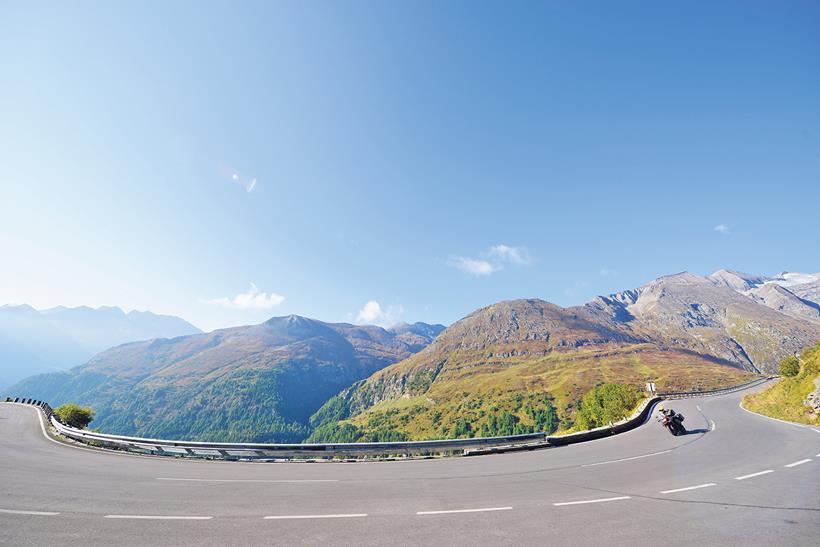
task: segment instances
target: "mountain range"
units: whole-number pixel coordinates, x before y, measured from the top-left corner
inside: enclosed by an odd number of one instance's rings
[[[606,381],[640,386],[653,380],[660,390],[708,389],[742,382],[776,370],[780,360],[820,341],[820,324],[811,311],[817,309],[820,274],[783,273],[768,278],[722,269],[706,277],[686,272],[658,278],[640,287],[599,297],[584,305],[564,308],[539,299],[504,301],[479,309],[448,327],[419,323],[391,328],[328,323],[297,316],[278,317],[261,324],[181,337],[125,344],[100,353],[84,365],[65,372],[36,376],[20,383],[8,392],[47,400],[54,404],[71,401],[91,405],[99,414],[93,425],[111,433],[208,440],[272,442],[389,440],[500,434],[571,428],[580,398],[588,389]]]
[[[418,323],[386,329],[380,327],[332,324],[293,315],[273,318],[261,324],[218,330],[208,333],[124,344],[98,354],[86,364],[66,372],[44,374],[27,379],[12,389],[13,393],[27,393],[55,404],[71,401],[92,406],[98,414],[93,425],[105,431],[168,438],[213,439],[260,442],[296,442],[308,436],[308,418],[332,395],[392,363],[402,360],[429,343],[445,327]]]
[[[102,307],[95,309],[86,306],[70,308],[61,306],[39,311],[28,305],[0,305],[0,388],[7,386],[27,376],[41,372],[65,369],[85,363],[98,352],[126,342],[156,338],[171,338],[201,332],[196,327],[177,317],[138,311],[124,312],[118,307]]]
[[[660,390],[705,389],[742,382],[761,372],[774,373],[780,360],[820,340],[820,324],[798,313],[789,315],[776,302],[759,297],[763,291],[786,289],[780,284],[791,279],[783,274],[774,280],[724,270],[705,277],[686,272],[659,278],[638,288],[600,297],[583,306],[562,308],[541,300],[517,300],[498,303],[478,310],[452,325],[427,348],[404,361],[383,369],[332,398],[311,418],[312,441],[354,441],[407,438],[416,439],[493,434],[525,433],[544,426],[538,415],[553,414],[566,426],[570,426],[576,405],[584,392],[600,382],[615,381],[639,386],[653,380]],[[796,285],[808,308],[818,304],[811,297],[810,287],[820,276],[803,276]]]

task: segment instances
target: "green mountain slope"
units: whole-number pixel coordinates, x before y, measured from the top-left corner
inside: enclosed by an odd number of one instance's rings
[[[505,301],[477,311],[449,327],[428,347],[408,359],[377,372],[331,399],[310,419],[314,430],[310,441],[341,441],[484,436],[572,427],[576,404],[587,390],[602,382],[619,382],[640,386],[652,379],[661,390],[707,389],[744,382],[757,376],[736,363],[681,347],[660,346],[642,331],[623,324],[591,307],[562,308],[540,300]]]
[[[173,339],[126,344],[101,353],[86,364],[67,372],[33,377],[12,388],[9,392],[47,400],[56,405],[69,401],[92,406],[98,413],[93,425],[107,432],[143,436],[241,442],[298,442],[308,435],[308,419],[329,397],[355,382],[390,364],[407,357],[444,327],[438,326],[418,326],[418,332],[407,332],[411,326],[403,326],[394,331],[375,327],[325,323],[297,316],[272,319],[259,325],[228,329]]]

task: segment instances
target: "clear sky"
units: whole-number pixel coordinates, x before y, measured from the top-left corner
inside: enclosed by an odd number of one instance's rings
[[[296,313],[329,321],[423,321],[448,323],[502,298],[537,297],[567,306],[683,270],[706,274],[723,267],[758,273],[820,270],[820,4],[816,2],[574,2],[158,2],[2,2],[0,21],[0,303],[115,305],[181,315],[203,329],[258,322],[274,315]]]

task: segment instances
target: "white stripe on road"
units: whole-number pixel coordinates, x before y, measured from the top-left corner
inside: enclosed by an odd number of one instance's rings
[[[784,467],[789,468],[795,467],[803,464],[812,461],[811,459],[802,459],[804,460],[797,461],[790,464],[785,465]]]
[[[59,512],[54,512],[34,511],[22,510],[0,509],[0,513],[7,514],[27,515],[48,516],[52,516],[59,515]]]
[[[315,483],[338,482],[338,479],[216,479],[194,478],[180,478],[158,477],[155,480],[170,481],[199,482],[214,483]]]
[[[775,472],[773,470],[769,469],[770,470],[766,470],[750,474],[737,477],[735,477],[735,480],[743,480],[763,475]]]
[[[743,410],[749,413],[760,417],[790,425],[801,428],[807,428],[808,426],[768,416],[746,409],[743,405],[742,400],[739,404],[739,407]],[[820,431],[816,432],[820,433]]]
[[[209,520],[213,518],[212,516],[176,516],[154,515],[117,515],[114,514],[110,515],[105,515],[104,518],[113,519],[127,519],[150,520]]]
[[[713,432],[716,428],[716,423],[713,421],[711,421],[711,429]]]
[[[476,509],[466,509],[448,510],[426,511],[420,511],[415,514],[419,515],[431,515],[440,514],[463,513],[488,512],[495,511],[499,511],[510,510],[514,508],[507,506],[509,507],[478,508]]]
[[[631,496],[620,496],[616,497],[597,499],[567,502],[553,503],[554,506],[564,506],[595,503],[615,501],[622,500],[631,499]]]
[[[715,483],[705,483],[699,485],[681,488],[669,490],[661,491],[660,494],[667,494],[680,492],[698,489],[714,486],[717,484]]]
[[[613,463],[634,460],[654,456],[663,454],[671,452],[671,449],[658,452],[636,456],[618,459],[599,462],[587,464],[582,465],[581,467],[586,467],[595,466]]]
[[[288,515],[266,516],[263,519],[270,520],[299,519],[317,519],[340,518],[350,518],[367,517],[367,514],[324,514],[322,515]]]

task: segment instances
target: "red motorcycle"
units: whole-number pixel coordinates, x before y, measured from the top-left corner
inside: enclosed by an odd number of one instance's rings
[[[663,413],[658,419],[661,423],[661,425],[667,428],[673,436],[678,436],[688,433],[682,423],[684,419],[683,415],[679,413]]]

